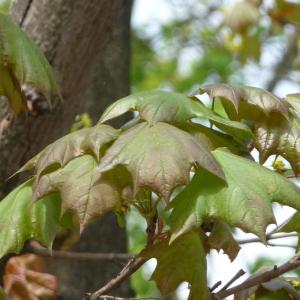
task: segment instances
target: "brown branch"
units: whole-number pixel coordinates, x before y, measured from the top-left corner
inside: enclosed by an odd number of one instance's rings
[[[97,299],[106,300],[158,300],[158,298],[153,297],[133,298],[124,298],[112,296],[106,295],[102,295],[104,296],[101,296]]]
[[[147,261],[148,261],[148,258],[138,257],[133,257],[127,264],[116,277],[112,279],[105,285],[94,293],[87,295],[87,299],[90,300],[98,300],[105,295],[108,294],[116,288],[134,273]],[[153,244],[154,239],[155,235],[155,231],[158,218],[157,213],[153,216],[151,223],[150,221],[147,228],[147,246],[149,246]]]
[[[214,295],[216,299],[223,299],[229,296],[237,293],[243,290],[245,290],[255,286],[269,281],[278,277],[283,274],[287,272],[295,269],[300,266],[300,253],[296,255],[291,259],[287,262],[280,266],[279,267],[275,266],[272,270],[264,272],[254,277],[248,279],[242,283],[232,288],[228,289],[224,291],[221,291],[215,294]]]
[[[51,251],[46,248],[39,246],[37,246],[27,245],[23,251],[33,253],[38,255],[55,259],[78,260],[127,260],[132,258],[133,256],[129,254],[123,253],[95,253],[77,252],[61,251],[53,250]]]
[[[282,247],[296,249],[296,246],[294,245],[286,244],[274,243],[268,242],[267,244],[268,246],[277,247]]]
[[[269,241],[269,240],[285,238],[290,237],[297,237],[297,233],[293,233],[294,232],[290,233],[276,233],[269,235],[267,235],[266,240]],[[243,244],[252,243],[261,242],[260,238],[254,237],[252,238],[241,239],[237,241],[240,245]]]
[[[241,269],[229,280],[219,292],[219,293],[228,289],[228,287],[232,285],[232,284],[246,273],[243,269]]]
[[[210,292],[212,292],[219,287],[222,283],[222,281],[220,281],[216,282],[210,289],[209,287]]]
[[[87,298],[88,300],[92,300],[103,299],[102,296],[109,293],[116,288],[135,272],[149,259],[141,258],[143,257],[138,257],[130,260],[129,262],[116,277],[111,280],[104,286],[95,292],[91,294],[89,294]]]

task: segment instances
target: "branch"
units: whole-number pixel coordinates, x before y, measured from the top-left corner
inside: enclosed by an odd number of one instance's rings
[[[222,283],[222,281],[220,281],[216,282],[210,289],[209,287],[210,292],[212,292],[219,287]]]
[[[102,296],[101,296],[97,299],[108,300],[158,300],[158,298],[153,297],[133,298],[124,298],[112,296],[104,295]]]
[[[282,247],[296,249],[296,246],[294,245],[286,244],[274,243],[268,242],[267,244],[268,246],[277,247]]]
[[[272,270],[268,271],[267,271],[248,279],[242,283],[232,288],[228,289],[224,291],[221,291],[213,295],[218,299],[223,299],[227,297],[243,290],[245,290],[255,286],[269,281],[276,278],[285,273],[294,269],[295,269],[300,266],[300,253],[294,256],[294,257],[284,264],[278,267],[276,265]]]
[[[229,280],[219,292],[219,293],[226,290],[228,287],[232,285],[232,284],[246,273],[243,269],[241,269],[232,277],[233,278]]]
[[[113,290],[116,288],[129,277],[141,267],[148,259],[142,258],[143,257],[138,257],[130,260],[128,263],[116,277],[111,280],[104,286],[92,294],[89,294],[87,298],[89,300],[95,300],[104,299],[100,297],[108,297],[102,295],[108,294]]]
[[[285,238],[290,237],[297,237],[297,233],[293,233],[294,232],[290,233],[277,233],[271,234],[266,236],[266,240],[269,241],[269,240]],[[249,238],[237,240],[237,241],[240,245],[242,244],[253,243],[260,242],[261,244],[261,240],[259,238],[255,237],[251,238]]]
[[[116,288],[134,273],[147,261],[148,261],[148,258],[138,257],[133,257],[127,264],[116,277],[111,280],[105,285],[101,288],[95,292],[87,295],[87,299],[89,300],[93,300],[106,299],[104,298],[108,296],[103,296],[107,294],[108,294]],[[157,222],[158,217],[156,212],[156,214],[153,216],[152,221],[153,222],[149,222],[147,229],[147,246],[149,246],[153,244]]]
[[[46,248],[39,246],[35,246],[29,245],[25,247],[25,252],[28,252],[42,256],[56,259],[79,260],[127,260],[132,258],[133,256],[129,254],[123,253],[95,253],[75,252],[61,251],[53,250],[51,251]]]
[[[297,43],[299,35],[299,29],[295,28],[290,34],[288,38],[287,45],[285,52],[282,56],[278,63],[275,67],[273,73],[273,75],[269,81],[266,85],[266,89],[273,92],[277,84],[284,76],[290,68],[294,57],[297,53]]]

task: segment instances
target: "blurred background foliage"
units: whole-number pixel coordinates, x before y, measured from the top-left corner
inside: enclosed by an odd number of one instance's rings
[[[237,1],[173,0],[169,1],[161,0],[161,2],[168,2],[168,9],[173,10],[168,13],[174,17],[170,20],[161,22],[155,31],[151,30],[152,23],[132,27],[132,64],[131,75],[133,91],[158,88],[168,88],[183,92],[190,92],[201,84],[221,82],[244,84],[256,82],[258,86],[273,90],[283,81],[289,81],[293,84],[300,81],[300,44],[298,28],[300,24],[300,3],[280,0],[270,1],[248,0]],[[135,0],[142,5],[145,0]],[[257,73],[258,77],[253,77],[253,73]]]
[[[190,93],[201,85],[220,82],[227,83],[252,85],[264,88],[281,96],[287,93],[299,92],[300,74],[300,1],[269,0],[232,0],[228,1],[208,0],[165,0],[153,1],[154,11],[163,9],[169,11],[165,15],[172,16],[162,20],[148,18],[145,22],[134,22],[137,17],[141,20],[145,10],[151,6],[152,1],[142,0],[135,0],[135,8],[133,12],[131,77],[132,87],[132,92],[153,89],[175,90],[179,92]],[[131,211],[127,220],[127,229],[129,233],[129,248],[132,253],[137,253],[145,244],[145,225],[143,220],[136,211]],[[148,264],[133,276],[132,283],[137,297],[147,297],[152,296],[161,299],[153,283],[147,281],[151,273],[151,264]],[[286,293],[283,287],[275,291],[271,291],[266,287],[260,287],[255,299],[283,299],[281,295]],[[274,261],[266,257],[260,257],[248,270],[251,275],[263,266],[274,265]],[[180,293],[167,297],[174,300],[182,297]],[[300,282],[296,280],[294,286]]]

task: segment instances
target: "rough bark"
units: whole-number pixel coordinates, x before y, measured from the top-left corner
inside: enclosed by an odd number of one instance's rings
[[[5,180],[31,157],[52,141],[67,133],[77,114],[83,111],[89,112],[94,122],[106,106],[113,101],[129,93],[129,53],[130,15],[132,0],[18,0],[15,4],[13,17],[22,27],[40,46],[54,67],[59,79],[64,102],[56,100],[51,110],[39,103],[34,115],[30,114],[11,119],[7,122],[0,138],[0,196],[4,196],[21,180],[17,177],[9,181]],[[115,274],[119,268],[117,264],[98,262],[67,262],[49,260],[49,267],[59,278],[61,285],[61,299],[82,299],[83,293],[97,288]],[[74,249],[79,251],[102,252],[126,252],[126,242],[124,234],[116,224],[114,216],[110,215],[100,222],[96,222],[91,225],[76,244]],[[119,291],[119,295],[128,296],[130,292],[128,283]]]

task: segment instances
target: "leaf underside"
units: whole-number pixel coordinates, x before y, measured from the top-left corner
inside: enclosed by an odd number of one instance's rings
[[[259,88],[247,86],[237,86],[226,84],[212,84],[199,89],[199,93],[207,93],[211,98],[220,97],[227,113],[232,120],[253,119],[267,115],[274,112],[282,115],[288,117],[289,110],[290,106],[288,102],[283,101],[267,91]]]
[[[59,228],[60,210],[61,201],[57,194],[52,194],[42,198],[40,201],[32,205],[32,180],[29,180],[14,190],[3,199],[0,203],[0,257],[1,257],[8,253],[18,253],[21,251],[24,244],[28,239],[34,239],[39,241],[45,246],[50,248],[58,228]]]
[[[167,295],[174,291],[182,282],[187,281],[190,285],[190,293],[188,299],[191,300],[207,300],[209,297],[209,293],[206,280],[206,254],[199,235],[195,232],[190,232],[180,237],[170,245],[168,239],[158,243],[145,249],[140,255],[141,256],[149,259],[153,258],[157,258],[157,265],[151,279],[155,281],[162,294]]]
[[[79,221],[81,232],[89,222],[97,217],[100,217],[109,211],[113,210],[121,205],[120,192],[116,183],[112,180],[111,176],[101,174],[96,170],[97,162],[95,158],[90,155],[84,155],[72,159],[65,167],[44,175],[35,181],[33,188],[33,199],[37,200],[53,192],[59,192],[62,200],[62,214],[66,212],[73,212]]]

